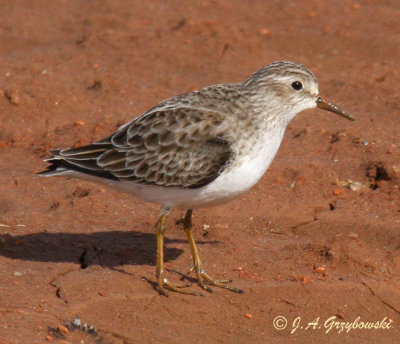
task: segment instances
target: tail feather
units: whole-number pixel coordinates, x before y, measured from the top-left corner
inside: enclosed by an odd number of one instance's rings
[[[58,149],[50,150],[49,153],[52,156],[44,161],[50,163],[46,170],[38,173],[39,176],[49,177],[50,176],[63,176],[76,172],[87,174],[114,180],[119,180],[114,175],[107,171],[97,164],[98,157],[109,149],[111,145],[102,143],[100,144],[93,144],[76,148],[66,149]]]

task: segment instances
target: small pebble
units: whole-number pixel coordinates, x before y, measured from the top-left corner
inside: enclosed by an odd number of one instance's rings
[[[259,29],[259,34],[262,36],[269,37],[271,34],[269,30],[265,28],[264,28],[260,30]]]
[[[58,325],[58,329],[61,333],[68,334],[69,332],[68,328],[63,325]]]
[[[340,319],[344,319],[344,315],[342,313],[338,313],[337,312],[336,317]]]
[[[349,238],[353,239],[357,239],[359,237],[357,233],[352,232],[351,231],[348,235]]]
[[[325,273],[326,270],[325,267],[324,267],[321,266],[316,268],[313,270],[317,273],[321,273],[321,274]]]

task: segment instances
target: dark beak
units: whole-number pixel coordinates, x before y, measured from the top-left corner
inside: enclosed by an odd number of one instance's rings
[[[317,105],[318,108],[332,112],[337,114],[349,120],[353,121],[355,120],[353,116],[345,111],[341,109],[337,106],[328,102],[320,97],[318,97],[316,101]]]

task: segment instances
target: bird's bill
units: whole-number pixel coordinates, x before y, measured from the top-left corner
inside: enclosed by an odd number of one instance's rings
[[[320,97],[318,97],[316,101],[317,105],[318,108],[332,112],[337,114],[349,120],[353,121],[355,120],[353,116],[340,108],[337,106],[327,101]]]

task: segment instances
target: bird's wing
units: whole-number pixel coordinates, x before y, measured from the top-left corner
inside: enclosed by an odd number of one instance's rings
[[[156,185],[166,187],[198,188],[212,182],[225,169],[233,155],[230,142],[226,137],[223,126],[223,118],[217,113],[206,110],[182,108],[160,110],[147,113],[119,129],[112,135],[100,141],[87,146],[50,152],[54,156],[48,161],[54,165],[49,167],[49,171],[55,171],[59,167],[111,179],[129,181],[140,184]]]

